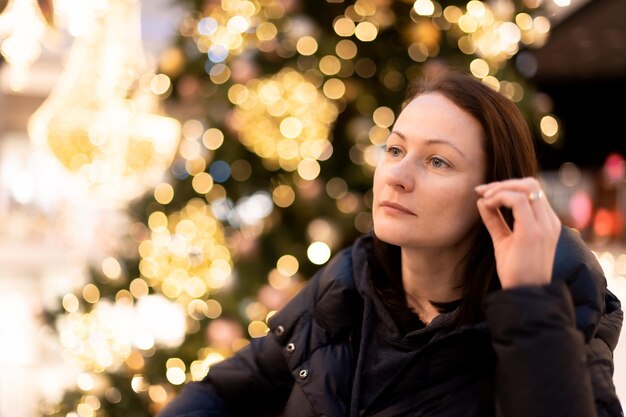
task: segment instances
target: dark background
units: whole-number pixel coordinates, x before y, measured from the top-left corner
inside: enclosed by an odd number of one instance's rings
[[[626,157],[626,0],[591,0],[554,27],[546,44],[538,50],[529,51],[536,60],[536,72],[530,79],[540,91],[547,93],[553,100],[553,112],[561,122],[561,138],[552,146],[539,141],[537,149],[542,169],[556,169],[565,161],[573,162],[583,168],[600,168],[609,153],[617,152]]]

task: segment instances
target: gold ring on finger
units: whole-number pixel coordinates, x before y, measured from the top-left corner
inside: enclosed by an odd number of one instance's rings
[[[529,201],[531,202],[542,199],[544,196],[544,194],[542,190],[539,190],[528,193],[528,197]]]

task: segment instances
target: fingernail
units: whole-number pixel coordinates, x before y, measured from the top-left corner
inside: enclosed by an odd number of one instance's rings
[[[484,192],[487,188],[487,185],[483,184],[482,184],[475,187],[475,191],[479,192],[480,193]]]

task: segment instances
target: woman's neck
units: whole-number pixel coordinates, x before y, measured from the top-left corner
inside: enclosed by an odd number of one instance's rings
[[[443,303],[458,300],[462,295],[462,287],[458,277],[455,273],[462,257],[458,251],[429,251],[401,248],[402,268],[402,282],[408,304],[418,315],[425,324],[430,323],[434,317],[440,313],[437,307],[433,306],[432,302]]]

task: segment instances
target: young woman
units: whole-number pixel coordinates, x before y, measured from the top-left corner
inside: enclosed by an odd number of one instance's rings
[[[212,367],[203,382],[190,383],[157,417],[244,416],[441,416],[460,417],[623,416],[612,381],[612,354],[621,330],[622,314],[619,301],[606,289],[606,282],[597,261],[575,232],[562,225],[541,190],[531,135],[525,120],[512,102],[468,74],[447,71],[432,79],[415,81],[391,133],[374,177],[373,230],[339,253],[270,321],[270,334],[253,341],[233,357]]]

